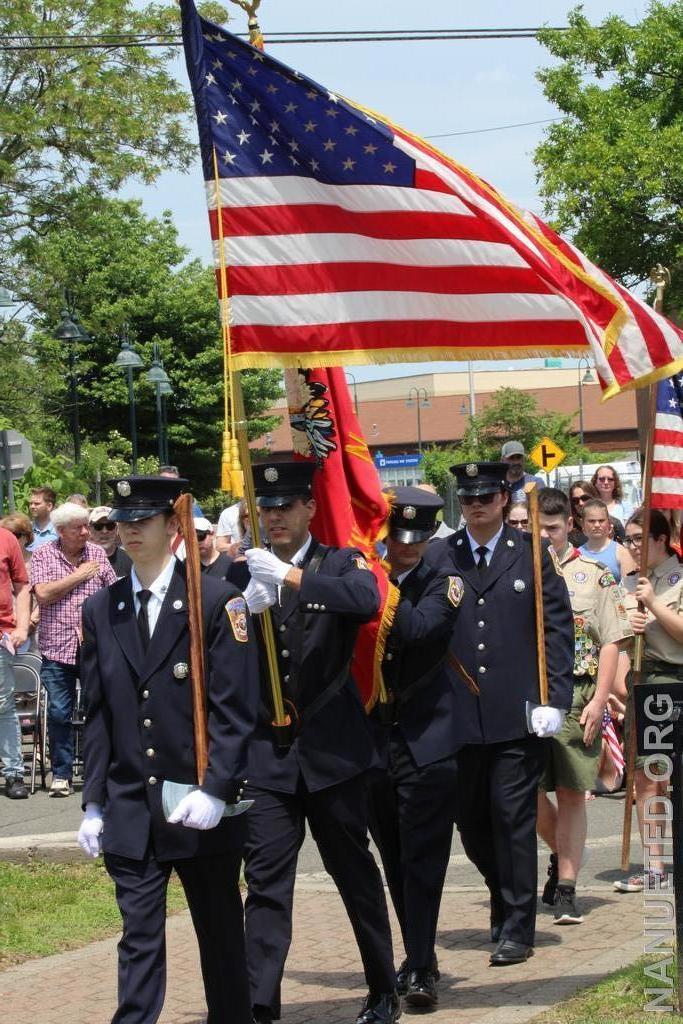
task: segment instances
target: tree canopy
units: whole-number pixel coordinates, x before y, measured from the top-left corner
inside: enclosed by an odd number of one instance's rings
[[[671,268],[674,286],[669,301],[674,308],[683,308],[683,282],[679,271],[683,256],[683,1],[666,3],[655,0],[640,24],[632,25],[615,15],[592,27],[579,6],[569,13],[569,32],[542,31],[538,37],[559,63],[537,72],[546,96],[561,111],[562,119],[548,128],[535,154],[540,189],[548,212],[560,230],[571,234],[577,245],[595,262],[629,287],[648,279],[651,266],[661,263]]]

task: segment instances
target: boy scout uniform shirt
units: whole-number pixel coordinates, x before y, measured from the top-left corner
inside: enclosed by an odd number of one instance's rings
[[[648,571],[648,578],[651,582],[656,599],[679,615],[683,614],[683,566],[679,561],[677,555],[673,554],[665,559],[660,565]],[[645,631],[645,646],[644,659],[649,660],[660,660],[673,665],[683,665],[683,645],[674,639],[648,610],[648,621]]]
[[[558,560],[568,588],[575,625],[575,654],[574,677],[589,676],[593,678],[597,676],[600,649],[603,645],[629,638],[632,634],[619,586],[608,568],[593,560],[585,558],[577,549],[570,547]]]

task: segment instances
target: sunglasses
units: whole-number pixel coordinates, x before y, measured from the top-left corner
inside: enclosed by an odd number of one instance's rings
[[[572,498],[572,502],[577,503],[586,503],[589,499],[589,495],[579,495]]]
[[[478,495],[466,495],[460,496],[460,501],[462,505],[467,506],[477,503],[484,505],[488,505],[493,503],[496,497],[496,494],[501,492],[495,492],[491,493]]]
[[[510,519],[509,524],[513,526],[521,526],[528,525],[529,519],[527,518],[523,518],[521,519],[518,518],[514,519]]]
[[[205,540],[209,533],[208,531],[196,531],[197,541],[201,541]]]
[[[642,546],[643,535],[642,535],[629,536],[625,537],[624,542],[623,542],[625,546]]]
[[[116,524],[112,522],[108,522],[103,522],[90,524],[97,533],[103,530],[112,531],[116,529]]]
[[[602,483],[609,482],[614,482],[616,478],[612,477],[602,476],[597,476],[597,481]]]

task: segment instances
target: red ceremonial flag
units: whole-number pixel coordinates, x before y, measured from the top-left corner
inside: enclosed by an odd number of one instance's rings
[[[374,704],[380,692],[382,663],[385,643],[400,593],[389,581],[386,571],[376,551],[376,542],[385,536],[390,504],[381,489],[379,477],[356,417],[343,371],[339,368],[302,371],[285,374],[294,451],[302,457],[315,459],[321,468],[314,478],[314,495],[317,507],[311,530],[321,542],[338,547],[354,547],[360,550],[377,580],[381,598],[379,612],[371,622],[361,627],[355,647],[352,673],[367,709]]]
[[[232,365],[236,368],[267,366],[314,367],[356,364],[582,353],[590,347],[605,395],[673,375],[683,367],[683,335],[671,323],[621,287],[535,217],[516,207],[477,175],[420,138],[326,88],[198,15],[191,0],[181,0],[186,61],[195,101],[216,263],[230,268],[217,276],[223,321],[230,326]]]

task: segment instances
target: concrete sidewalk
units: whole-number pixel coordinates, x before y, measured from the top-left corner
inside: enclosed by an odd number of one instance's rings
[[[427,1018],[435,1024],[520,1024],[636,958],[643,950],[643,901],[640,895],[619,896],[606,884],[581,890],[584,925],[565,927],[553,926],[551,911],[539,908],[536,955],[524,965],[495,969],[489,968],[488,901],[483,887],[450,886],[444,892],[437,949],[442,974],[440,1008]],[[300,880],[296,895],[294,941],[286,969],[283,993],[283,1024],[348,1024],[354,1022],[365,992],[353,935],[338,895],[327,882]],[[77,950],[22,965],[0,974],[1,1018],[11,1024],[106,1024],[115,1008],[116,940],[105,940]],[[168,921],[169,984],[161,1024],[202,1024],[206,1017],[193,929],[187,912]]]

